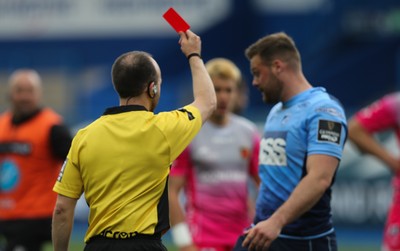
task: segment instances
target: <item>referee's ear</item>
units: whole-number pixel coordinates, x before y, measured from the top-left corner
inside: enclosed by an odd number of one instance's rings
[[[150,81],[148,85],[147,92],[148,94],[151,99],[155,99],[153,98],[157,95],[158,91],[158,88],[155,82],[156,81],[151,81],[151,83]]]

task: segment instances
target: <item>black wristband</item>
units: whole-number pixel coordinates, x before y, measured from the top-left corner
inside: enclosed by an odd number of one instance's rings
[[[201,59],[202,59],[201,55],[198,53],[192,53],[187,56],[188,61],[191,57],[196,56],[200,58]]]

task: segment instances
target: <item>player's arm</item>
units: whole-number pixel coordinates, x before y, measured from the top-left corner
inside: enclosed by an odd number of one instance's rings
[[[276,239],[280,233],[283,227],[298,218],[313,207],[320,199],[326,190],[330,186],[339,162],[337,158],[331,156],[318,154],[308,156],[307,161],[307,175],[301,180],[288,199],[269,219],[260,222],[254,227],[248,231],[248,234],[242,246],[247,246],[250,250],[263,247],[264,249],[268,247],[272,241]]]
[[[249,166],[249,175],[252,181],[251,186],[252,184],[251,188],[255,189],[255,193],[253,197],[252,195],[254,194],[250,193],[249,192],[249,196],[247,200],[248,216],[251,221],[254,219],[256,206],[255,205],[255,200],[261,182],[258,171],[259,158],[260,138],[260,137],[257,132],[253,137],[253,144],[252,153],[250,157]]]
[[[375,139],[373,135],[366,130],[358,121],[356,117],[354,117],[349,120],[348,126],[349,124],[349,138],[357,147],[361,152],[373,155],[382,161],[394,172],[400,171],[400,161],[396,158],[384,147]]]
[[[182,207],[180,203],[179,196],[180,191],[182,190],[186,183],[185,176],[170,176],[169,181],[169,205],[170,217],[172,236],[174,243],[178,246],[180,251],[196,251],[196,249],[192,242],[191,234],[185,220],[185,216]]]
[[[172,227],[180,223],[185,222],[185,218],[184,213],[180,204],[179,198],[179,194],[181,190],[185,185],[186,181],[184,176],[170,176],[169,179],[169,201],[170,215],[170,219]]]
[[[250,175],[252,179],[258,188],[261,182],[258,171],[259,162],[260,142],[260,135],[257,133],[256,132],[253,136],[253,147],[250,161],[249,165]]]
[[[251,222],[254,219],[256,210],[256,199],[259,188],[261,182],[260,178],[258,174],[252,174],[251,177],[252,182],[253,180],[254,186],[251,187],[255,189],[254,197],[253,195],[252,197],[252,193],[249,192],[249,197],[248,195],[247,201],[248,217]]]
[[[251,222],[254,220],[256,209],[256,199],[259,188],[260,182],[261,182],[259,176],[257,175],[252,175],[251,178],[253,181],[251,188],[255,190],[251,194],[252,190],[249,191],[249,195],[247,199],[247,208],[248,218]]]
[[[216,107],[216,97],[213,84],[201,58],[197,56],[193,56],[189,58],[189,62],[191,70],[192,75],[193,85],[194,101],[192,105],[198,108],[201,114],[203,124],[215,109]],[[180,37],[181,50],[187,58],[190,54],[196,53],[200,55],[201,53],[201,42],[200,37],[193,33],[192,31],[188,30],[188,31],[179,33]]]
[[[301,180],[288,199],[273,215],[271,218],[279,224],[277,225],[282,227],[288,224],[298,218],[303,214],[311,209],[320,199],[324,193],[330,186],[332,184],[332,180],[340,161],[335,157],[321,154],[309,155],[307,161],[307,175]]]
[[[259,175],[252,175],[251,177],[257,188],[258,188],[261,182]]]
[[[73,225],[74,213],[75,207],[78,199],[73,199],[59,194],[58,196],[53,214],[52,225],[52,233],[53,251],[67,251],[68,249],[70,237]]]

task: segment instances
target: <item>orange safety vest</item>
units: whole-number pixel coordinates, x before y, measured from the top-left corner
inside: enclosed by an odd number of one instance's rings
[[[32,118],[18,125],[12,125],[12,114],[6,111],[0,118],[0,220],[27,219],[51,217],[54,207],[56,199],[56,194],[51,190],[57,178],[62,162],[54,157],[50,148],[50,131],[51,127],[61,123],[61,117],[50,109],[47,108],[42,110]]]

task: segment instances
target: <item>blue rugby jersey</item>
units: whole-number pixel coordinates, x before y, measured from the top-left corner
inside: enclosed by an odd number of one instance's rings
[[[337,100],[328,94],[324,88],[316,87],[307,90],[293,97],[287,102],[280,102],[272,108],[267,118],[260,147],[259,161],[259,172],[262,182],[257,200],[255,223],[268,218],[287,200],[294,189],[300,181],[306,174],[306,160],[308,155],[321,154],[333,156],[340,160],[347,135],[347,127],[345,114],[343,108]],[[283,228],[281,237],[294,238],[315,238],[333,231],[330,202],[331,198],[331,189],[329,188],[313,208],[295,221]]]

